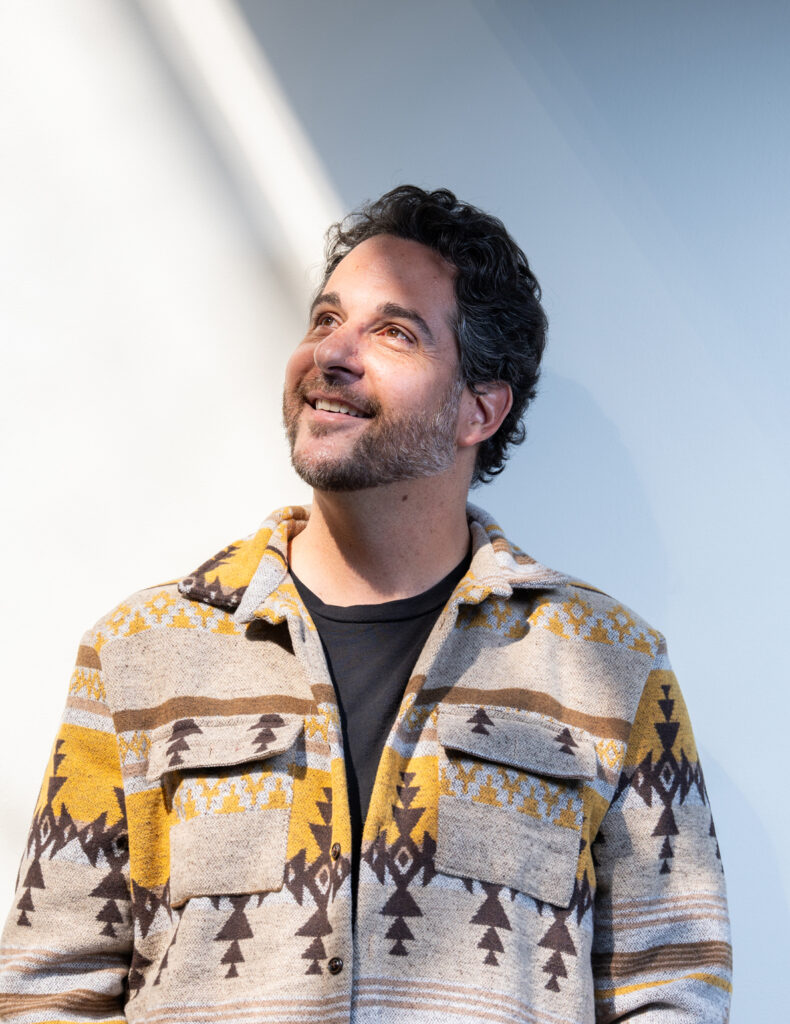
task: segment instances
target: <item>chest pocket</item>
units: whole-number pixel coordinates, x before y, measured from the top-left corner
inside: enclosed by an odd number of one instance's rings
[[[149,780],[161,779],[170,815],[170,904],[177,907],[193,897],[272,891],[282,889],[293,795],[293,763],[299,759],[298,741],[303,731],[303,716],[283,714],[263,714],[220,718],[202,717],[182,719],[154,731],[147,773]]]
[[[596,757],[593,743],[559,723],[527,718],[516,711],[467,705],[440,705],[438,718],[439,758],[439,797],[436,869],[448,874],[507,886],[559,907],[570,905],[580,851],[584,811],[582,781],[596,778]]]

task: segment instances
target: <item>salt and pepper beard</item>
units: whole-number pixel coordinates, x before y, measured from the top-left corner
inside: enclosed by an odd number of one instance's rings
[[[344,386],[322,375],[300,383],[292,392],[283,394],[283,419],[290,448],[292,465],[301,478],[313,488],[326,491],[354,491],[421,477],[436,475],[450,468],[456,458],[456,437],[459,402],[465,383],[458,377],[454,378],[438,402],[435,411],[404,415],[385,413],[378,402],[368,401],[361,408],[357,397],[350,401]],[[314,389],[340,402],[347,401],[370,418],[370,424],[361,434],[347,453],[334,457],[311,458],[298,452],[296,446],[300,415],[304,407],[307,392]],[[326,436],[333,428],[329,425],[311,424],[308,428],[313,437]]]

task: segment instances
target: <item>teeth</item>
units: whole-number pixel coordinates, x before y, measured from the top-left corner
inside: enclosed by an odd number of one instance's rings
[[[328,400],[318,399],[315,403],[315,408],[319,410],[345,414],[362,418],[364,418],[362,413],[343,404]]]

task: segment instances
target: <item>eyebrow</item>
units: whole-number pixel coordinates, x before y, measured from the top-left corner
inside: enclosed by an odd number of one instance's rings
[[[311,317],[315,310],[319,305],[325,304],[338,306],[342,305],[339,294],[336,292],[323,292],[314,299],[310,307],[310,315]]]
[[[416,310],[404,307],[396,303],[388,302],[378,306],[378,312],[384,316],[391,317],[396,317],[408,320],[412,322],[425,334],[429,341],[435,342],[433,333],[425,320]]]

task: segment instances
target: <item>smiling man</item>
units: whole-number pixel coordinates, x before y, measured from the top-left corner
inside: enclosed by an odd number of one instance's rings
[[[691,728],[661,635],[613,598],[525,556],[467,496],[471,484],[489,481],[524,436],[523,415],[535,391],[546,328],[537,280],[501,222],[443,191],[402,186],[330,229],[324,279],[286,373],[282,411],[295,469],[314,488],[313,506],[281,508],[252,536],[229,546],[179,582],[142,591],[118,606],[83,637],[61,727],[33,821],[3,942],[0,1014],[7,1021],[253,1022],[536,1022],[570,1024],[638,1019],[663,1024],[727,1021],[731,954],[721,862]]]

